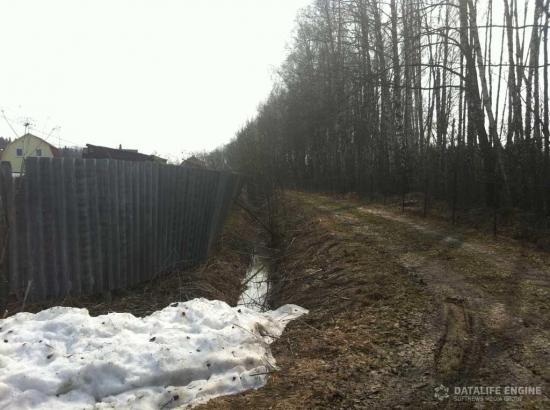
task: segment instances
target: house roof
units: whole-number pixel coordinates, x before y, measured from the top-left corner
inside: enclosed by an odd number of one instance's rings
[[[140,153],[136,150],[111,148],[102,146],[98,146],[90,144],[86,144],[86,147],[83,152],[83,158],[105,159],[111,159],[133,161],[145,161],[166,162],[165,159],[153,155],[149,155]]]
[[[196,168],[207,168],[207,164],[202,160],[193,155],[185,160],[181,163],[181,166],[186,166]]]
[[[16,139],[9,144],[13,144],[17,141],[24,138],[28,137],[32,137],[38,140],[47,145],[48,145],[51,150],[54,157],[60,157],[61,155],[60,150],[56,147],[51,144],[47,141],[35,135],[30,133],[27,133],[22,136]]]

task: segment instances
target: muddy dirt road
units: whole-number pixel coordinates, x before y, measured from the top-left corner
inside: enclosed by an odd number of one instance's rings
[[[218,399],[208,404],[208,408],[547,408],[550,403],[550,256],[510,240],[489,238],[475,232],[459,231],[438,223],[384,208],[369,206],[355,200],[292,192],[286,194],[280,229],[285,234],[280,245],[282,251],[271,299],[272,304],[295,303],[311,310],[310,315],[290,325],[273,350],[281,370],[273,375],[265,388],[238,396]],[[453,395],[455,386],[536,386],[541,394],[508,397],[466,398]],[[433,391],[440,385],[444,387],[436,398]]]

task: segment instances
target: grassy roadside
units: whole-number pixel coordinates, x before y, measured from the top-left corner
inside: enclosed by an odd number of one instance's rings
[[[273,345],[273,352],[282,371],[273,375],[264,389],[232,397],[218,398],[204,408],[278,408],[360,408],[385,407],[421,403],[428,405],[432,402],[433,357],[430,353],[437,342],[430,327],[433,320],[425,320],[432,315],[430,307],[434,302],[430,295],[411,279],[403,267],[387,258],[383,251],[344,224],[337,223],[329,216],[324,216],[319,210],[293,195],[284,197],[285,206],[278,218],[283,252],[277,272],[271,297],[273,306],[289,303],[297,304],[310,310],[310,314],[289,325],[282,338]]]
[[[441,402],[434,397],[434,387],[443,384],[450,387],[473,385],[541,385],[546,392],[550,383],[547,363],[550,342],[548,299],[550,261],[534,248],[508,238],[496,238],[467,228],[457,229],[439,220],[425,219],[366,204],[353,198],[340,198],[289,191],[285,196],[278,220],[282,251],[271,297],[273,306],[294,303],[310,309],[310,315],[290,324],[280,340],[273,345],[273,351],[281,370],[272,376],[265,388],[232,397],[218,398],[204,408],[276,408],[473,408],[477,403],[448,400]],[[524,397],[520,403],[507,403],[509,408],[545,408],[549,401],[547,392],[541,397]],[[483,408],[502,408],[504,403],[482,403]]]

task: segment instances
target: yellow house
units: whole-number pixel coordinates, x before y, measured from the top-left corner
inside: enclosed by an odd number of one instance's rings
[[[48,157],[50,158],[59,156],[59,150],[44,140],[34,135],[28,133],[8,144],[1,154],[1,160],[11,162],[12,174],[19,175],[24,169],[24,159],[28,157]]]

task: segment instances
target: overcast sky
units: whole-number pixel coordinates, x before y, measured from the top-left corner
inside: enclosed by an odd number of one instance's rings
[[[0,0],[0,39],[1,43],[0,88],[0,106],[18,135],[24,132],[23,124],[28,117],[35,127],[31,131],[57,145],[83,145],[87,143],[135,148],[147,153],[156,152],[174,159],[197,150],[210,150],[230,140],[241,125],[255,114],[257,105],[267,96],[271,88],[274,69],[285,59],[287,45],[291,40],[297,11],[312,0]],[[14,133],[2,115],[0,119],[0,136],[14,138]]]

